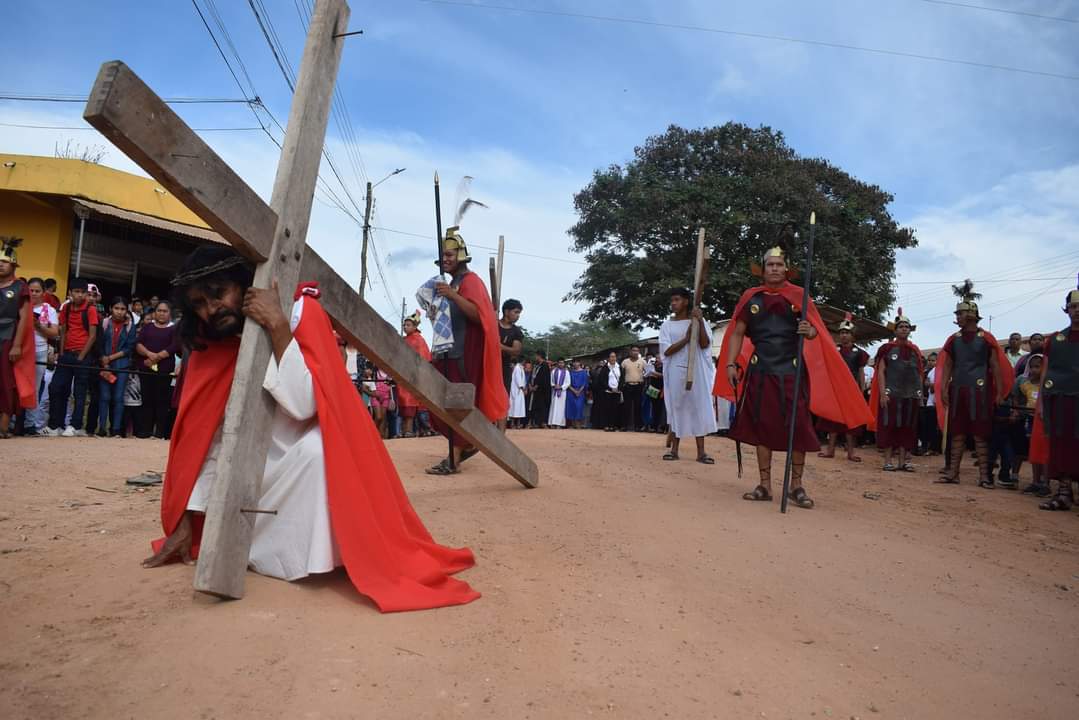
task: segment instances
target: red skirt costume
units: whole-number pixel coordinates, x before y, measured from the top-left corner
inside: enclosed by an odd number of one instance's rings
[[[840,356],[847,365],[855,379],[856,385],[861,386],[859,379],[862,375],[863,369],[868,363],[869,359],[868,353],[860,348],[853,346],[848,350],[840,345],[837,349]],[[818,416],[816,424],[816,431],[823,433],[850,434],[855,435],[859,434],[864,430],[863,426],[851,428],[835,421],[824,418]]]
[[[878,351],[873,365],[879,369],[874,375],[869,404],[876,426],[877,447],[882,448],[901,448],[912,451],[917,446],[917,421],[923,397],[922,382],[924,368],[921,350],[914,343],[892,341],[882,346]],[[880,388],[880,364],[883,363],[886,387]],[[882,392],[890,399],[885,407],[879,406]]]
[[[974,330],[961,330],[950,336],[939,353],[938,368],[946,359],[950,366],[949,398],[946,418],[943,403],[937,403],[938,422],[951,436],[970,436],[989,438],[992,432],[992,416],[997,395],[1005,396],[1010,392],[1015,379],[1002,348],[991,333],[978,328]],[[943,373],[935,373],[935,396],[942,398]],[[997,373],[992,372],[991,357],[996,357]]]
[[[462,276],[458,291],[466,301],[472,302],[478,309],[481,321],[478,325],[468,321],[462,359],[434,358],[431,363],[451,382],[471,383],[476,387],[475,406],[493,423],[507,416],[509,408],[509,398],[502,380],[501,351],[498,325],[486,287],[476,274],[470,271]],[[450,427],[433,415],[431,421],[432,427],[443,435],[452,436],[454,447],[467,447],[471,444],[459,434],[452,434]]]
[[[21,409],[37,407],[37,393],[35,367],[36,358],[34,330],[32,325],[24,329],[21,345],[21,357],[13,364],[9,356],[17,333],[23,307],[31,302],[27,283],[17,278],[13,283],[0,289],[0,375],[0,414],[14,415]],[[0,432],[5,432],[8,428],[0,428]]]
[[[1042,426],[1048,441],[1047,477],[1051,479],[1071,478],[1079,480],[1079,330],[1065,330],[1047,339],[1043,353],[1045,358],[1046,368],[1040,394]]]
[[[398,398],[399,414],[405,418],[415,417],[421,405],[415,397],[403,387],[398,384]],[[405,343],[429,363],[432,357],[428,345],[420,332],[417,331],[404,336]]]
[[[728,437],[745,443],[786,451],[796,371],[797,323],[801,315],[802,289],[788,282],[776,289],[760,286],[744,292],[732,317],[734,322],[743,321],[747,329],[738,363],[745,372],[738,393],[730,385],[726,372],[717,373],[713,393],[736,403],[736,416]],[[833,344],[827,342],[828,330],[811,300],[803,316],[817,329],[818,337],[804,343],[804,376],[793,419],[795,426],[794,451],[811,452],[820,448],[809,413],[854,428],[867,424],[870,418],[865,402],[849,368]],[[721,360],[728,360],[729,332],[725,337],[720,353]]]

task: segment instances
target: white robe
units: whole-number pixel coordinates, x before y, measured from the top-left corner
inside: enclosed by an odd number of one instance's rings
[[[570,372],[568,369],[560,371],[564,374],[561,384],[555,382],[555,377],[560,369],[556,368],[551,371],[551,401],[548,421],[548,425],[563,427],[565,426],[565,410],[566,400],[570,383]],[[561,392],[557,392],[560,388]]]
[[[256,514],[248,566],[258,573],[287,580],[296,580],[311,574],[328,572],[341,565],[340,556],[332,535],[328,502],[322,440],[311,376],[297,341],[292,339],[279,363],[272,355],[264,377],[263,388],[272,395],[276,403],[271,429],[271,444],[267,455],[258,509],[277,510],[277,515]],[[205,512],[211,497],[221,445],[221,429],[219,425],[187,505],[188,510]],[[299,324],[302,300],[295,304],[290,324],[293,330]]]
[[[712,397],[715,369],[710,349],[711,343],[711,333],[706,333],[708,348],[691,348],[687,346],[670,356],[665,355],[668,348],[685,337],[691,321],[667,319],[661,326],[659,338],[660,352],[664,360],[664,395],[668,421],[671,431],[679,438],[700,437],[716,432],[717,426]],[[692,390],[687,392],[685,388],[689,352],[697,352]]]
[[[509,418],[523,418],[527,416],[525,397],[525,387],[527,386],[525,374],[522,364],[518,363],[514,365],[511,376]]]

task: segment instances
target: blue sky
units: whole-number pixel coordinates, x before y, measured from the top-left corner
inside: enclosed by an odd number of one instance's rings
[[[705,32],[400,0],[352,4],[352,28],[366,31],[346,44],[339,84],[353,124],[363,171],[353,174],[341,131],[331,124],[329,145],[358,204],[365,175],[376,181],[398,166],[409,169],[376,189],[376,226],[431,237],[430,178],[439,169],[449,205],[457,179],[474,175],[472,195],[491,206],[468,215],[463,230],[482,271],[499,234],[505,234],[509,251],[558,259],[509,254],[504,285],[527,305],[523,324],[534,331],[576,316],[582,308],[560,302],[582,267],[564,231],[573,223],[572,196],[596,169],[631,158],[633,147],[673,123],[693,127],[736,121],[779,128],[803,155],[821,156],[894,194],[893,215],[917,230],[922,246],[899,257],[899,297],[920,328],[914,339],[924,346],[939,345],[949,330],[950,293],[945,285],[913,285],[968,277],[998,281],[983,284],[983,314],[994,314],[994,332],[1048,330],[1064,323],[1058,306],[1069,281],[1048,278],[1076,275],[1079,257],[1079,81]],[[777,0],[692,2],[505,0],[502,4],[826,41],[1079,76],[1079,25],[916,0]],[[98,2],[0,3],[0,24],[9,29],[1,90],[28,93],[86,93],[103,60],[123,59],[163,96],[239,97],[238,91],[190,2]],[[427,239],[380,229],[375,238],[387,281],[376,276],[368,301],[389,318],[431,272]],[[217,0],[216,5],[262,99],[284,123],[290,95],[246,0]],[[260,131],[204,135],[259,193],[269,194],[278,151]],[[358,278],[359,230],[343,213],[319,202],[308,239],[348,278]],[[92,132],[0,127],[4,151],[51,154],[55,141],[106,144]],[[80,125],[81,106],[0,102],[0,123]],[[298,66],[303,36],[296,0],[263,0],[293,64]],[[255,123],[245,106],[178,106],[193,127],[249,127]],[[996,7],[1079,19],[1079,5],[1067,0],[978,0]],[[112,148],[103,162],[127,170],[134,166]]]

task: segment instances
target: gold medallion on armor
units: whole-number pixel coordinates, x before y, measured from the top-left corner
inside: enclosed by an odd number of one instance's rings
[[[893,361],[897,361],[899,358],[898,354],[894,353],[890,356],[890,360]]]
[[[760,310],[760,306],[758,304],[754,303],[750,305],[750,310],[751,314],[758,314]]]
[[[976,382],[977,386],[981,387],[985,385],[985,380],[982,378],[978,378]]]
[[[977,337],[981,338],[984,337],[984,331],[980,331],[980,329],[977,334]]]
[[[1055,340],[1058,342],[1063,342],[1067,339],[1065,337],[1062,333],[1058,333],[1056,336]]]
[[[1049,379],[1046,379],[1044,383],[1044,388],[1046,389],[1050,389],[1054,386],[1053,380]]]
[[[758,363],[758,356],[755,354],[753,354],[750,359],[750,363],[754,365]]]
[[[797,358],[793,358],[795,359],[792,359],[792,363],[795,367],[798,365],[798,361]]]
[[[5,297],[9,300],[13,299],[15,295],[14,291],[9,289],[5,293]]]

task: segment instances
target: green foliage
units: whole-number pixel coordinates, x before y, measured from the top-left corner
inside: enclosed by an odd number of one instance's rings
[[[899,227],[886,209],[893,197],[880,188],[860,181],[822,159],[800,158],[777,131],[731,123],[719,127],[691,131],[672,125],[665,134],[649,138],[625,167],[615,165],[595,172],[591,183],[574,197],[579,220],[571,229],[575,250],[586,253],[589,265],[565,299],[589,303],[584,320],[606,319],[638,329],[657,326],[668,316],[669,288],[693,285],[697,227],[704,226],[710,253],[709,274],[701,308],[713,320],[731,313],[743,289],[759,283],[749,266],[779,241],[785,223],[793,223],[802,237],[787,243],[796,269],[804,263],[810,211],[817,214],[812,290],[815,299],[878,320],[894,301],[895,251],[917,245],[913,229]]]
[[[531,359],[537,350],[547,352],[551,359],[559,359],[598,351],[610,347],[617,347],[638,341],[638,335],[623,326],[597,322],[567,321],[553,327],[546,333],[532,334],[522,328],[525,338],[523,345],[525,357]]]

